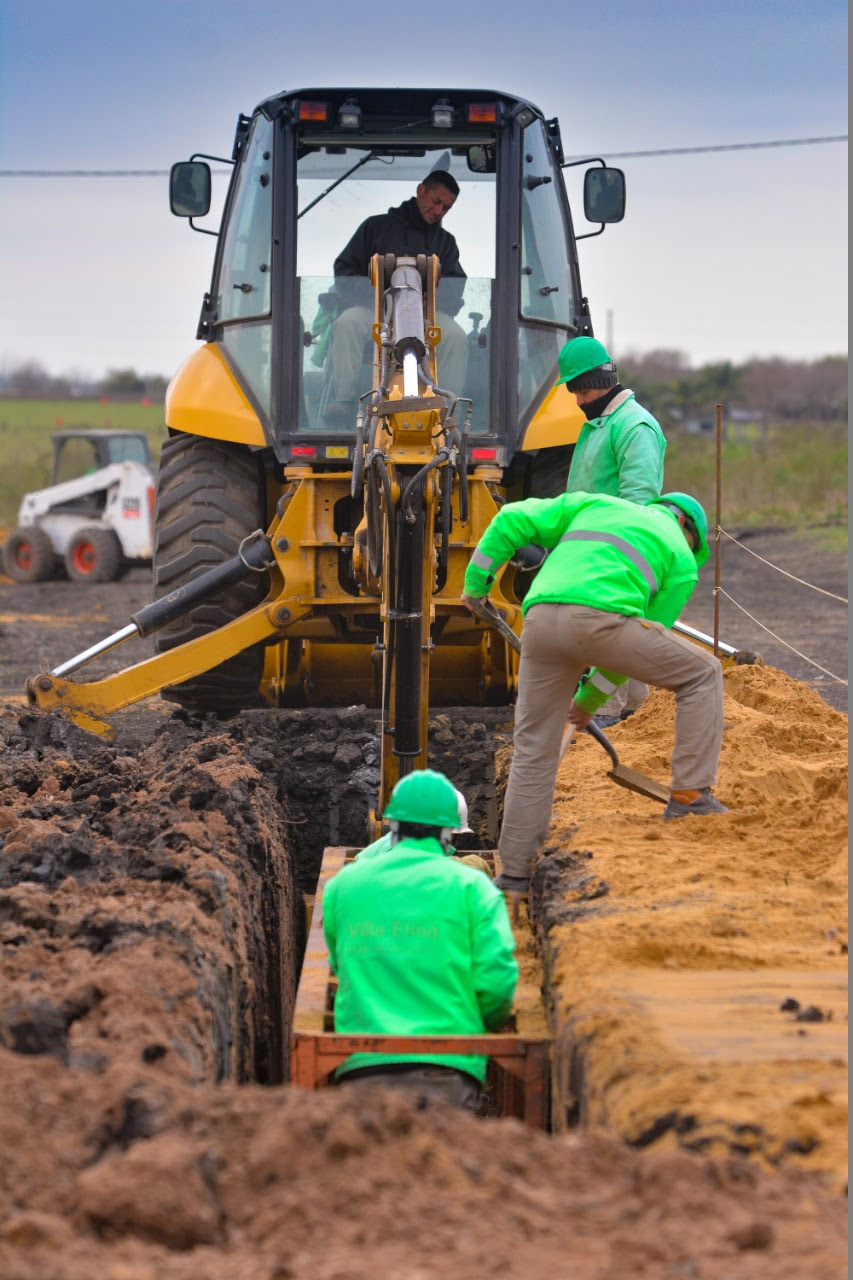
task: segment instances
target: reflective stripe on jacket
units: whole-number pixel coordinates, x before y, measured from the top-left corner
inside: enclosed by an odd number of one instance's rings
[[[522,613],[540,603],[575,604],[621,615],[645,617],[670,628],[691,595],[698,578],[697,563],[673,512],[660,505],[641,507],[627,500],[575,491],[552,499],[531,499],[506,505],[495,515],[479,543],[465,572],[464,593],[474,598],[486,595],[498,572],[518,548],[533,543],[551,550],[522,602]],[[594,712],[607,698],[588,684],[577,698],[578,706]],[[604,672],[617,684],[625,681],[618,673]]]
[[[335,1002],[336,1032],[400,1035],[476,1035],[500,1027],[510,1010],[518,974],[513,938],[503,895],[481,871],[447,857],[436,839],[403,839],[377,856],[357,859],[332,878],[323,894],[323,924],[332,970],[340,980]],[[339,1075],[358,1068],[402,1061],[432,1062],[462,1070],[483,1081],[488,1060],[480,1055],[407,1054],[403,1057],[377,1054],[353,1054],[339,1069]]]

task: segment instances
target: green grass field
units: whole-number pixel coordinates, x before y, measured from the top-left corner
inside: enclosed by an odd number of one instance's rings
[[[842,542],[846,540],[848,447],[846,424],[827,426],[784,425],[771,429],[765,442],[756,437],[727,441],[722,448],[722,526],[838,525]],[[117,402],[0,399],[0,531],[14,527],[21,495],[48,484],[52,455],[51,433],[56,429],[87,426],[145,430],[156,458],[166,437],[162,405]],[[667,447],[664,488],[694,493],[705,506],[712,524],[715,518],[716,490],[716,445],[713,436],[673,438]]]
[[[827,425],[783,425],[771,428],[766,439],[730,440],[723,442],[721,466],[721,526],[805,526],[830,523],[847,528],[847,472],[848,444],[846,423]],[[665,489],[693,493],[704,505],[711,523],[715,523],[716,497],[716,440],[712,437],[679,437],[669,442],[665,458]]]
[[[50,479],[53,449],[51,435],[56,430],[82,427],[144,430],[156,459],[166,435],[162,404],[117,401],[10,399],[0,398],[0,530],[8,530],[15,525],[22,494],[47,486]]]

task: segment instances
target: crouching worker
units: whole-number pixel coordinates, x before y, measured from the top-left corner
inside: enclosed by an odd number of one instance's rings
[[[501,1028],[510,1010],[518,974],[512,934],[503,895],[483,872],[448,856],[452,832],[464,825],[455,789],[443,774],[425,769],[411,773],[396,784],[384,814],[391,822],[391,845],[378,856],[357,859],[332,878],[323,895],[323,921],[332,970],[340,979],[335,1004],[335,1030],[340,1033],[415,1036],[444,1035],[478,1035]],[[407,1055],[352,1054],[336,1072],[339,1082],[379,1082],[404,1088],[421,1101],[441,1100],[476,1112],[480,1105],[488,1058],[476,1055],[411,1054]]]

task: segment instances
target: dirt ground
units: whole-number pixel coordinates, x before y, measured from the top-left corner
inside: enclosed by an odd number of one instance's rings
[[[310,888],[323,844],[357,843],[377,769],[374,713],[250,712],[224,724],[194,721],[155,700],[118,716],[112,746],[24,705],[22,683],[120,627],[148,597],[147,576],[138,570],[117,586],[0,585],[0,938],[4,954],[0,1022],[3,1166],[0,1182],[0,1273],[12,1280],[331,1279],[357,1276],[557,1277],[833,1280],[846,1274],[846,715],[846,690],[724,605],[722,639],[761,651],[768,665],[726,671],[726,732],[718,793],[737,813],[665,827],[649,802],[613,787],[591,739],[573,746],[561,770],[548,852],[538,865],[532,905],[555,1041],[561,1131],[545,1136],[508,1121],[413,1109],[390,1091],[368,1091],[355,1110],[345,1089],[307,1094],[282,1085],[282,1064],[303,929],[300,889]],[[832,673],[846,675],[846,609],[726,547],[722,586],[763,624]],[[511,739],[507,713],[470,710],[434,718],[430,752],[468,793],[477,843],[493,842],[500,809],[501,760],[494,771],[494,743]],[[673,719],[668,695],[658,694],[612,735],[624,761],[665,782]],[[796,576],[846,597],[846,559],[781,533],[750,538],[747,545]],[[684,621],[711,631],[714,611],[707,578]],[[100,663],[108,671],[147,654],[146,642],[131,642]]]

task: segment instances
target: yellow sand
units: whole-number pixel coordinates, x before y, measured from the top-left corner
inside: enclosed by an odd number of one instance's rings
[[[579,897],[580,918],[551,928],[547,950],[559,1069],[568,1082],[570,1053],[583,1057],[581,1113],[588,1122],[610,1124],[632,1140],[684,1141],[706,1151],[742,1150],[765,1162],[800,1161],[842,1183],[846,1172],[847,720],[806,687],[772,668],[734,667],[725,673],[725,732],[717,794],[735,813],[663,822],[662,807],[607,780],[608,757],[586,734],[571,748],[560,770],[548,848],[593,853],[580,868],[604,894],[590,899],[589,887],[562,890],[567,903]],[[675,715],[673,696],[655,690],[638,714],[608,732],[622,762],[667,784]],[[803,1021],[779,1007],[789,998],[821,1010],[823,1021]]]

